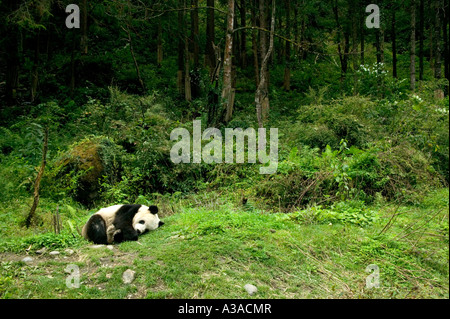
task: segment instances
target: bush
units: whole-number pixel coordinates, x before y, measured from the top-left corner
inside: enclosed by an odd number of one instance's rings
[[[69,194],[77,201],[85,205],[92,206],[95,201],[99,199],[100,185],[100,179],[107,179],[110,183],[114,183],[121,178],[123,150],[108,138],[100,136],[91,136],[71,145],[68,151],[60,155],[54,162],[49,165],[49,169],[44,181],[48,188],[47,193],[49,196]]]
[[[322,208],[322,206],[314,206],[289,214],[290,218],[304,224],[351,224],[363,227],[370,225],[376,220],[376,212],[366,208],[364,202],[360,201],[345,201],[343,202],[338,202],[334,204],[328,209]]]

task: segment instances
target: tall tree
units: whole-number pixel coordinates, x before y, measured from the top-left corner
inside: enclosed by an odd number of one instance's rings
[[[191,73],[191,88],[192,98],[197,98],[200,94],[200,68],[199,57],[200,53],[199,40],[199,23],[198,4],[198,0],[192,0],[191,5],[192,9],[191,10],[191,38],[193,61],[193,69]]]
[[[241,31],[240,36],[240,62],[241,68],[245,69],[247,66],[247,54],[246,50],[247,34],[245,28],[246,26],[246,12],[247,14],[246,5],[246,1],[244,0],[240,0],[240,4],[239,8],[240,14],[240,27],[245,29]]]
[[[215,19],[214,0],[207,0],[207,14],[206,37],[205,59],[205,63],[209,68],[211,73],[213,72],[216,64],[214,45],[215,37]]]
[[[441,15],[443,14],[442,9],[443,9],[443,5],[441,0],[433,0],[433,4],[435,15],[435,38],[436,40],[435,67],[434,77],[440,80],[442,71],[441,72],[442,67],[441,58],[442,53],[441,36]]]
[[[424,68],[424,18],[425,20],[424,11],[424,0],[420,0],[419,5],[419,80],[421,81],[423,80]],[[394,13],[395,15],[395,10]]]
[[[338,52],[341,68],[341,76],[340,80],[342,82],[347,72],[348,64],[349,40],[349,36],[347,28],[343,28],[340,21],[338,0],[334,1],[333,9],[337,30],[337,42]],[[342,44],[341,37],[343,33],[344,38],[344,42]]]
[[[6,103],[8,106],[17,104],[17,92],[19,84],[19,66],[20,62],[19,57],[19,29],[17,24],[11,21],[6,24],[5,37],[5,46],[6,76],[5,86],[6,88]],[[20,3],[15,0],[6,0],[6,11],[9,15],[18,9]]]
[[[290,69],[291,52],[291,49],[290,40],[289,40],[285,40],[285,66],[284,75],[283,86],[286,91],[290,91],[291,67]],[[290,16],[291,8],[291,4],[290,0],[285,0],[286,10],[286,38],[290,39],[291,33],[291,21]]]
[[[443,15],[443,23],[442,27],[443,27],[444,49],[444,74],[446,79],[450,81],[449,74],[449,54],[450,52],[449,48],[448,27],[449,20],[448,18],[449,6],[449,2],[448,0],[444,0]],[[447,87],[447,92],[444,92],[448,95],[449,94],[448,89],[449,91],[449,87]]]
[[[410,30],[410,87],[411,91],[415,91],[416,72],[415,65],[415,57],[416,59],[415,51],[416,42],[415,39],[416,26],[415,28],[416,20],[416,15],[415,0],[411,0],[410,11],[411,9]]]
[[[256,87],[257,85],[258,87],[260,78],[259,73],[259,52],[258,37],[258,33],[257,29],[259,20],[257,14],[257,5],[259,0],[252,0],[251,11],[252,33],[252,41],[253,61],[255,73],[255,79]]]
[[[88,52],[88,18],[88,9],[87,0],[82,0],[81,3],[81,26],[81,36],[80,43],[81,53],[85,56]],[[128,5],[130,8],[130,3],[128,0]]]
[[[261,51],[265,54],[261,62],[260,77],[259,83],[256,90],[255,97],[256,113],[257,115],[258,125],[260,128],[264,127],[264,124],[267,119],[269,110],[269,103],[268,80],[268,62],[273,50],[273,45],[275,22],[275,0],[272,0],[272,6],[271,23],[269,45],[269,47],[266,51],[264,46],[261,43]],[[260,13],[265,11],[265,0],[259,0],[260,8]],[[263,19],[265,15],[262,13],[261,16]]]
[[[184,56],[185,52],[185,43],[184,39],[185,35],[185,27],[184,14],[185,16],[184,10],[178,10],[177,18],[178,28],[178,49],[177,54],[178,52],[177,63],[177,83],[178,93],[183,96],[185,86],[183,80],[184,78],[185,60]],[[184,8],[184,0],[178,0],[179,7]]]
[[[232,86],[232,63],[233,41],[234,19],[235,10],[234,9],[234,0],[228,0],[227,26],[226,33],[226,39],[224,52],[223,77],[223,87],[222,91],[223,109],[224,116],[223,118],[225,123],[229,122],[231,119],[233,111],[234,98],[235,92]]]
[[[393,78],[397,78],[397,45],[396,24],[396,11],[397,9],[394,3],[391,7],[392,9],[391,32],[392,44],[392,52],[393,58],[392,56],[393,70]]]

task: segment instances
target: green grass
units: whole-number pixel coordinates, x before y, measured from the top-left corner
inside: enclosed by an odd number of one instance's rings
[[[19,222],[10,214],[3,215],[0,244],[0,296],[4,298],[448,298],[448,188],[431,194],[418,206],[385,205],[371,208],[377,217],[373,223],[363,227],[349,223],[323,223],[317,219],[298,219],[299,214],[266,213],[257,210],[247,211],[225,203],[214,210],[204,207],[184,208],[178,213],[162,217],[166,224],[159,229],[141,236],[138,242],[127,242],[117,245],[111,250],[104,247],[95,249],[86,241],[78,237],[74,238],[65,226],[61,235],[50,234],[44,225],[28,231],[14,224]],[[81,286],[77,289],[65,287],[68,274],[64,271],[68,264],[77,264],[81,273]],[[380,270],[380,288],[366,288],[366,266],[376,264]],[[42,246],[61,251],[59,257],[38,256],[34,252]],[[129,286],[122,283],[122,273],[129,268],[136,271],[136,279]],[[79,228],[92,212],[76,208],[79,217],[73,219]],[[242,288],[248,283],[258,286],[258,292],[251,297]],[[26,248],[34,259],[29,265],[19,261],[26,255]],[[17,227],[21,236],[17,237],[7,232]],[[76,252],[70,255],[63,251],[69,246]],[[43,207],[54,207],[44,200]],[[4,224],[10,218],[10,224]]]

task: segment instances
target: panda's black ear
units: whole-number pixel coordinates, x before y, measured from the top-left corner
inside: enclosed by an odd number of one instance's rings
[[[155,214],[159,213],[158,212],[158,207],[153,205],[149,207],[149,209],[150,213]]]

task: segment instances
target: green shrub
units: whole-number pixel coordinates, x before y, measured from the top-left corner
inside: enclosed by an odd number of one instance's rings
[[[310,207],[306,209],[294,212],[289,215],[291,219],[295,220],[303,224],[351,224],[363,227],[370,225],[377,219],[375,212],[365,207],[364,201],[345,201],[343,202],[337,202],[327,209],[319,205]]]

